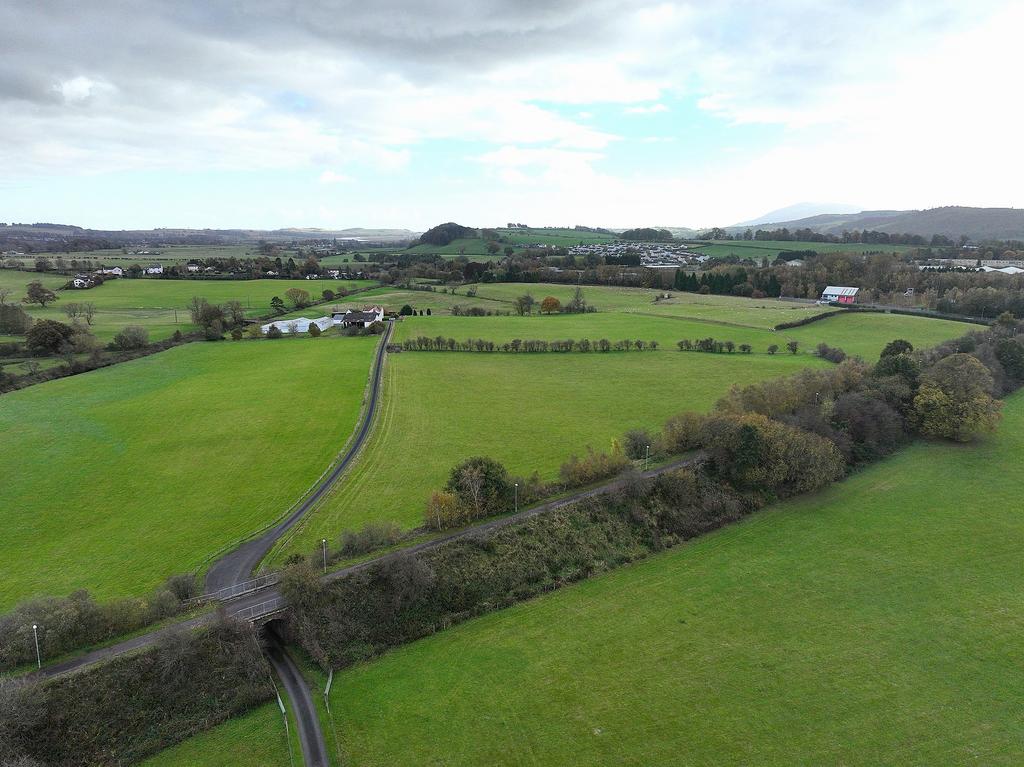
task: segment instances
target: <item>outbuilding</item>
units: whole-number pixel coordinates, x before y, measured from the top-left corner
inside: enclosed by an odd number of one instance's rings
[[[823,292],[820,301],[824,303],[829,303],[852,304],[856,302],[856,298],[859,288],[855,287],[831,286],[827,286]]]

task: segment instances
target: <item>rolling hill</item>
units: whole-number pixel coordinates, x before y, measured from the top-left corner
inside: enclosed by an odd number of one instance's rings
[[[841,234],[843,230],[873,230],[896,234],[916,234],[927,237],[938,234],[956,239],[963,235],[975,241],[990,239],[1024,239],[1024,209],[1006,208],[979,208],[956,206],[947,206],[933,209],[904,211],[886,210],[864,211],[857,213],[831,213],[771,223],[772,228],[809,229],[824,234]],[[745,224],[726,228],[731,232],[741,231],[749,225]]]

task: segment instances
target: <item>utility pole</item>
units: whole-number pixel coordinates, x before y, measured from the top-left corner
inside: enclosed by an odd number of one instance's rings
[[[37,668],[41,670],[41,656],[38,638],[38,627],[36,623],[32,625],[34,636],[36,653],[37,655]]]

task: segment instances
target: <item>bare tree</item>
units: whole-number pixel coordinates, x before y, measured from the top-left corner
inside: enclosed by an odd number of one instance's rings
[[[5,305],[7,300],[13,292],[11,288],[5,287],[0,287],[0,305]]]
[[[92,326],[93,321],[96,310],[95,305],[91,302],[86,302],[81,304],[82,308],[82,313],[86,321],[87,325]]]

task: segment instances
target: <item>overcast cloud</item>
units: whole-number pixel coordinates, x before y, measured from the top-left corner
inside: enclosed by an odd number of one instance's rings
[[[672,3],[570,1],[378,2],[57,2],[9,0],[0,6],[0,220],[59,220],[95,226],[424,226],[452,218],[479,225],[515,220],[568,224],[725,224],[801,200],[834,199],[875,207],[924,207],[941,204],[1014,205],[1023,162],[1017,136],[1022,110],[1016,91],[1021,69],[1016,39],[1024,18],[1019,2],[760,2]],[[209,193],[168,192],[183,174],[198,174]],[[276,197],[276,188],[305,177],[306,190]]]

